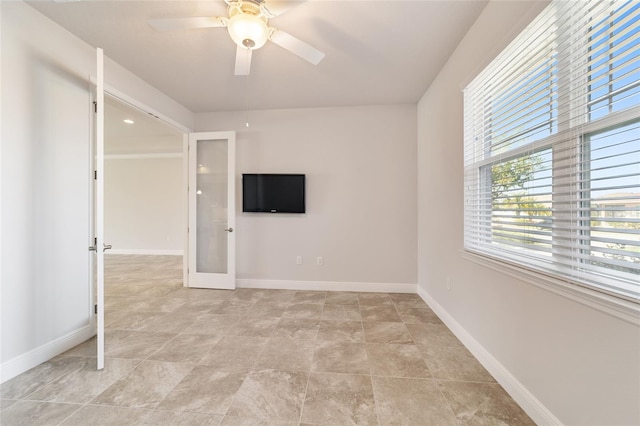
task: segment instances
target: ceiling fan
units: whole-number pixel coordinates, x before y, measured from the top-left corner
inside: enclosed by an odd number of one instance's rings
[[[301,2],[300,0],[224,0],[228,5],[228,17],[199,17],[164,19],[152,19],[147,22],[155,29],[159,31],[164,31],[220,27],[226,27],[231,38],[237,44],[235,67],[235,75],[249,75],[252,51],[260,48],[269,40],[315,65],[316,65],[324,58],[325,54],[295,37],[268,24],[269,20],[280,15]]]

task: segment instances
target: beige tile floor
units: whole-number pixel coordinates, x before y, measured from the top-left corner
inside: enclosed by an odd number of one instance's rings
[[[112,256],[107,257],[106,322],[106,368],[96,372],[94,338],[0,386],[0,423],[4,425],[362,425],[525,425],[534,424],[416,294],[393,294],[242,289],[233,291],[186,289],[181,286],[181,258],[168,256]]]

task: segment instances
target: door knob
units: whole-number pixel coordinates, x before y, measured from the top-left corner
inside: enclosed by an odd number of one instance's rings
[[[224,230],[231,233],[232,232],[235,230],[231,227],[227,228],[224,229]]]
[[[112,245],[104,244],[103,242],[103,252],[107,250],[112,249]]]

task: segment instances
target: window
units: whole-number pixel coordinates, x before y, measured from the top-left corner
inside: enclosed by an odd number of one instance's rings
[[[640,302],[640,3],[633,1],[591,1],[577,2],[553,1],[538,18],[465,89],[465,250],[518,265],[636,302]]]

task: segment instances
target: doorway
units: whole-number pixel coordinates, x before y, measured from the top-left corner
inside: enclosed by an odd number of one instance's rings
[[[108,339],[110,331],[128,331],[149,329],[170,308],[164,304],[164,296],[183,287],[183,259],[186,237],[184,133],[154,116],[107,94],[105,98],[105,121],[104,202],[105,239],[113,248],[105,253],[105,327],[107,331],[106,351],[110,350]]]

